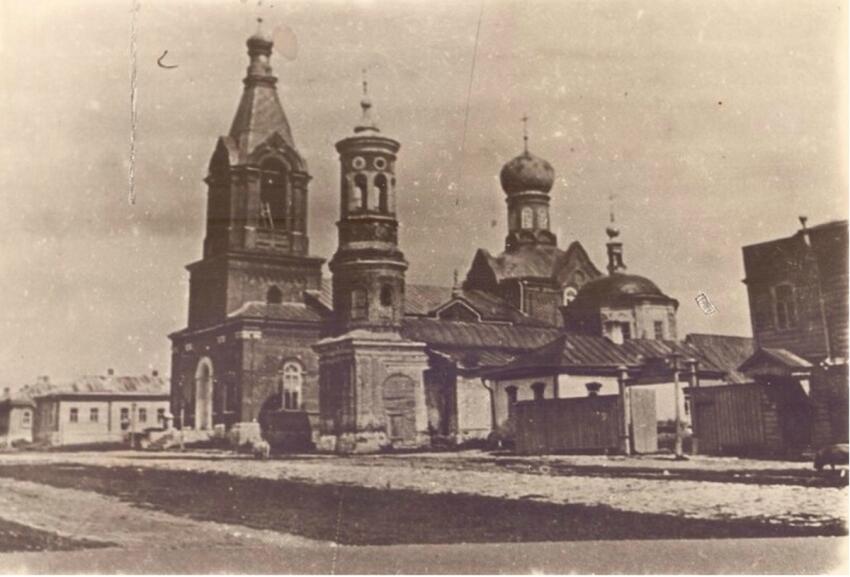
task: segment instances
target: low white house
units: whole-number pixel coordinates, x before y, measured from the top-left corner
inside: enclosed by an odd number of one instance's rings
[[[140,433],[148,429],[161,428],[169,407],[169,386],[167,381],[156,374],[139,376],[115,376],[111,371],[105,376],[84,376],[66,385],[44,387],[34,395],[35,413],[33,432],[34,441],[54,445],[80,445],[121,442],[127,440],[132,433]]]

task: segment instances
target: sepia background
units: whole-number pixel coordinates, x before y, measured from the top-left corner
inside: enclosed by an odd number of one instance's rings
[[[205,171],[218,136],[227,133],[241,90],[247,59],[244,42],[261,15],[277,40],[272,65],[298,148],[310,165],[310,252],[328,259],[336,246],[338,167],[333,143],[349,133],[359,116],[361,69],[367,68],[374,107],[382,132],[402,142],[398,172],[402,248],[411,264],[409,282],[451,285],[453,269],[467,270],[475,248],[500,249],[506,230],[498,173],[503,163],[522,151],[522,115],[529,114],[530,150],[553,163],[558,178],[552,192],[552,226],[562,248],[577,238],[599,267],[605,262],[604,233],[612,194],[630,271],[653,278],[664,292],[680,300],[679,322],[684,332],[751,334],[740,246],[789,234],[802,213],[814,224],[847,216],[847,6],[840,2],[725,2],[673,1],[447,2],[139,1],[136,15],[138,99],[135,205],[128,204],[132,1],[1,1],[0,12],[0,188],[5,205],[0,212],[0,323],[5,335],[0,354],[5,386],[29,382],[42,372],[60,378],[114,368],[126,374],[170,367],[168,333],[184,326],[188,285],[184,264],[199,258],[205,215]],[[693,299],[703,291],[719,310],[707,317]]]

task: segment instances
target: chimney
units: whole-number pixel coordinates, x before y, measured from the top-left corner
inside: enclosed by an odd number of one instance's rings
[[[808,228],[807,227],[807,222],[808,218],[802,215],[798,217],[802,227],[801,231],[803,240],[807,246],[811,246],[811,242]]]
[[[114,369],[110,368],[108,368],[107,371],[107,375],[110,376],[114,376]]]
[[[452,297],[456,298],[462,295],[462,286],[459,281],[459,277],[458,270],[454,268],[453,278]]]

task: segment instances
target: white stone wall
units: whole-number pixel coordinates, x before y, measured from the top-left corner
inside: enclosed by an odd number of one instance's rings
[[[523,378],[507,379],[494,382],[495,397],[494,402],[497,428],[505,425],[508,419],[508,399],[506,389],[511,386],[517,387],[517,401],[533,400],[534,394],[532,387],[534,383],[541,382],[545,384],[544,397],[548,399],[554,398],[555,392],[555,376],[545,376],[547,377]]]
[[[491,415],[491,394],[479,378],[466,378],[457,376],[457,400],[458,434],[459,440],[486,438],[492,430]]]
[[[58,401],[59,421],[59,430],[53,441],[61,445],[119,442],[123,440],[126,434],[132,431],[141,432],[147,428],[155,428],[160,426],[157,420],[158,408],[168,412],[169,400],[145,400],[141,401],[119,400],[64,400]],[[130,421],[126,429],[121,426],[121,408],[126,408]],[[71,422],[71,411],[73,407],[77,409],[78,418],[76,422]],[[94,407],[98,412],[98,420],[93,423],[91,419],[91,411]],[[146,413],[146,421],[140,420],[142,408]]]
[[[597,382],[603,385],[599,391],[599,395],[619,395],[619,385],[616,377],[606,376],[572,375],[562,374],[558,376],[558,398],[569,398],[588,397],[587,383]]]

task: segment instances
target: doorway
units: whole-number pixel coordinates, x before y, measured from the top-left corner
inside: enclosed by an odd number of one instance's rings
[[[387,435],[394,444],[403,444],[416,441],[415,410],[416,402],[414,381],[410,377],[403,375],[392,375],[383,383],[383,397],[386,420]]]
[[[211,360],[206,356],[199,362],[195,376],[195,428],[199,430],[207,430],[212,428],[213,377],[213,368]]]

